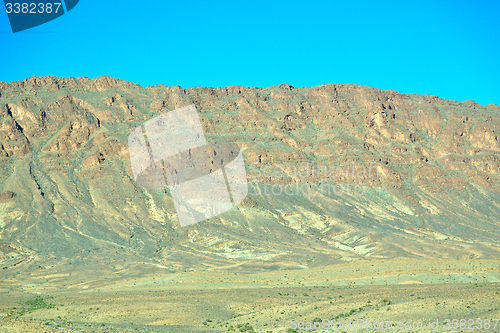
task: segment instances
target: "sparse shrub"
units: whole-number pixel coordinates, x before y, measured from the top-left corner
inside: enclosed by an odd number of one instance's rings
[[[252,326],[251,327],[249,323],[244,323],[246,324],[238,324],[237,327],[238,327],[240,332],[254,332],[254,330]]]
[[[383,305],[387,305],[391,304],[391,301],[386,298],[382,298],[384,299],[381,299],[380,303]]]
[[[57,305],[51,303],[47,304],[45,301],[45,299],[50,299],[53,297],[48,296],[44,299],[44,297],[40,296],[36,296],[34,299],[26,301],[27,302],[22,303],[20,303],[28,306],[28,307],[27,311],[31,312],[32,311],[40,309],[48,309],[53,308]]]

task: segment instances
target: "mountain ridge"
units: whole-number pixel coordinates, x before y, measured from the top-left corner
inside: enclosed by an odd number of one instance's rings
[[[0,84],[0,229],[0,263],[7,271],[28,270],[51,265],[77,261],[102,261],[114,268],[124,258],[138,262],[153,262],[172,269],[206,269],[238,264],[252,270],[260,268],[309,267],[361,260],[403,258],[437,259],[498,258],[500,243],[494,235],[500,228],[500,176],[500,106],[448,100],[429,95],[405,94],[358,85],[336,84],[297,88],[287,85],[257,88],[235,86],[214,88],[154,85],[147,87],[109,77],[77,78],[33,77],[26,80]],[[240,206],[215,218],[184,228],[179,227],[173,203],[167,192],[141,189],[134,183],[127,148],[127,137],[131,130],[152,117],[191,104],[196,104],[207,140],[238,143],[244,155],[251,193]],[[313,166],[338,171],[327,178],[304,169],[308,177],[287,174],[277,177],[276,170]],[[272,194],[293,184],[300,184],[303,191],[292,195]],[[376,168],[376,176],[360,177],[355,169]],[[364,187],[363,195],[356,195],[352,184]]]

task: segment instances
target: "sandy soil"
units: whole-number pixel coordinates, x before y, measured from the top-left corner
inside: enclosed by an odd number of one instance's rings
[[[468,330],[444,330],[444,319],[484,320],[500,318],[500,282],[490,281],[459,283],[460,279],[488,276],[493,281],[496,261],[476,261],[468,262],[434,262],[434,268],[422,262],[412,264],[393,261],[363,266],[352,264],[313,269],[266,272],[251,274],[217,271],[193,272],[124,278],[108,282],[85,281],[77,287],[59,288],[55,285],[15,287],[3,284],[0,299],[1,332],[227,332],[233,328],[237,331],[276,332],[287,332],[292,320],[311,322],[317,318],[345,322],[361,320],[375,322],[422,322],[424,328],[416,330],[390,330],[396,332],[439,332],[428,328],[429,321],[439,320],[441,332],[464,332]],[[20,316],[20,312],[27,309],[22,303],[33,299],[38,296],[47,297],[46,304],[54,304],[54,308],[42,308]],[[368,332],[381,330],[352,327],[345,332]],[[500,323],[494,330],[492,321],[489,332],[500,332]]]

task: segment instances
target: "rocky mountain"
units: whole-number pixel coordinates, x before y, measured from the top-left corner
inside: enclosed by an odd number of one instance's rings
[[[186,89],[161,85],[146,87],[109,77],[85,78],[32,77],[26,80],[0,84],[0,264],[4,278],[15,273],[58,266],[70,271],[81,265],[106,268],[110,273],[116,273],[131,263],[138,266],[155,265],[170,270],[230,269],[251,271],[290,268],[315,267],[345,262],[394,258],[459,259],[500,257],[500,105],[483,105],[470,101],[459,102],[426,95],[405,94],[358,85],[336,84],[297,88],[285,84],[266,88],[232,86],[215,88],[198,87]],[[133,178],[127,145],[129,133],[148,119],[190,104],[196,104],[207,141],[236,143],[244,154],[250,194],[239,206],[215,218],[181,228],[168,190],[149,190],[138,187]]]

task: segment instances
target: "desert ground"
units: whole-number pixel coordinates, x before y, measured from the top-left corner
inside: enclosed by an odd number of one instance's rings
[[[136,275],[132,270],[111,280],[82,270],[78,284],[75,276],[61,289],[61,274],[52,274],[43,279],[36,277],[20,277],[1,284],[0,313],[1,332],[225,332],[293,332],[294,327],[296,332],[373,332],[382,331],[405,332],[456,332],[481,331],[500,332],[500,326],[493,320],[500,318],[500,260],[465,260],[447,261],[425,260],[384,260],[313,268],[250,273],[235,272],[230,270],[185,272],[173,273],[157,267]],[[317,329],[298,329],[290,322],[294,320],[304,323],[325,320],[337,323],[352,322],[360,325],[347,328],[326,330],[330,324]],[[359,321],[365,322],[406,323],[412,326],[421,321],[423,328],[401,329],[371,329]],[[470,329],[453,329],[452,319],[462,320]],[[438,330],[429,328],[429,323],[438,320]],[[450,319],[450,329],[445,329],[446,319]],[[485,330],[486,319],[490,319],[490,328]],[[479,318],[485,325],[479,330]]]

